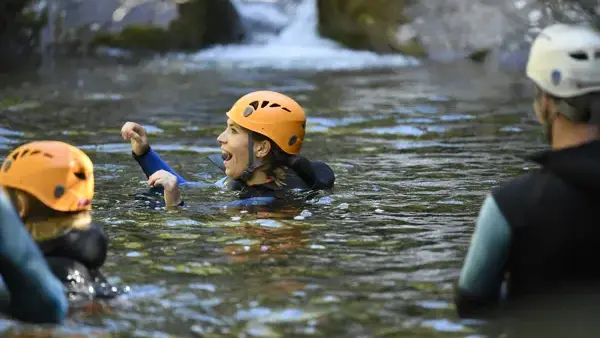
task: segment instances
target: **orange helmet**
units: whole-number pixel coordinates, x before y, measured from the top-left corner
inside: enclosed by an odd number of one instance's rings
[[[0,185],[25,191],[38,199],[49,208],[57,211],[68,212],[90,210],[94,192],[94,185],[93,164],[89,157],[81,150],[64,142],[56,141],[34,141],[21,146],[13,150],[4,161],[0,170]]]
[[[272,140],[285,152],[289,154],[296,155],[300,153],[301,148],[305,134],[306,116],[302,107],[295,101],[291,98],[278,92],[268,91],[257,91],[245,95],[236,101],[232,107],[227,113],[227,116],[237,124],[249,130],[266,136]]]

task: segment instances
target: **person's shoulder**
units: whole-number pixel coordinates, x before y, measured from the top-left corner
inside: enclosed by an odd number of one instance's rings
[[[523,191],[530,191],[532,188],[544,175],[541,171],[537,170],[533,170],[535,171],[528,172],[516,177],[510,179],[501,183],[492,189],[491,194],[495,198],[502,198],[509,194],[517,193],[517,195],[522,196],[522,194],[518,194],[518,192]]]
[[[292,156],[287,167],[291,168],[306,185],[311,190],[325,190],[334,188],[335,178],[336,180],[335,174],[332,169],[327,163],[320,161],[314,161],[310,160],[306,157],[297,155],[299,156]]]
[[[537,204],[538,198],[543,192],[546,186],[548,175],[544,170],[535,170],[514,178],[499,185],[491,190],[490,194],[493,198],[498,208],[511,226],[515,226],[519,224],[525,224],[528,218],[527,214],[530,209]]]

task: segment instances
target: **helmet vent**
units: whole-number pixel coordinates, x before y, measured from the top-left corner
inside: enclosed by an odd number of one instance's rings
[[[263,101],[261,105],[261,108],[265,108],[269,103],[269,101]]]
[[[15,161],[20,158],[24,158],[27,155],[31,156],[36,155],[42,153],[40,150],[38,150],[24,149],[23,151],[17,152],[12,154],[12,161]],[[51,154],[47,153],[43,153],[44,157],[45,156],[52,159],[54,156]],[[8,168],[4,169],[7,170]]]
[[[252,106],[247,106],[243,114],[244,117],[248,117],[249,116],[255,111]]]
[[[253,107],[256,111],[258,109],[259,103],[258,101],[255,101],[249,104],[249,105]]]
[[[580,60],[589,60],[588,54],[582,51],[579,51],[575,52],[569,53],[569,56],[573,58],[573,59]]]
[[[282,107],[280,108],[288,112],[290,112],[292,111],[285,107],[283,107],[279,104],[277,103],[272,103],[269,107],[273,108]],[[265,102],[263,102],[263,107],[262,105],[263,109],[266,105]],[[269,103],[267,102],[266,102],[267,104]]]
[[[63,196],[65,192],[65,187],[61,185],[57,185],[56,187],[55,185],[54,195],[57,199]]]

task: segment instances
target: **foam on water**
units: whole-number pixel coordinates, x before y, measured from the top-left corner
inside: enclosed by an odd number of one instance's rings
[[[287,14],[282,11],[267,11],[270,16],[282,15],[265,21],[265,25],[272,23],[279,26],[284,19],[290,22],[282,29],[278,31],[276,26],[270,32],[265,32],[264,26],[260,32],[247,32],[250,36],[248,43],[228,45],[220,45],[200,51],[191,55],[179,55],[158,61],[161,66],[170,66],[184,70],[202,69],[215,67],[224,68],[265,68],[289,70],[345,70],[386,67],[403,67],[419,64],[416,59],[397,54],[393,55],[380,55],[367,51],[356,51],[345,48],[333,41],[319,36],[317,29],[317,12],[315,0],[304,0],[295,9],[294,13],[287,18]],[[256,16],[257,10],[256,6],[264,7],[265,3],[252,4],[241,0],[233,1],[243,20]],[[251,29],[252,25],[246,24],[246,29]]]

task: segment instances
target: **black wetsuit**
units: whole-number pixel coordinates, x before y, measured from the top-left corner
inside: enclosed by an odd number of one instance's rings
[[[559,299],[572,301],[575,296],[587,299],[600,299],[600,253],[596,250],[600,245],[600,228],[598,224],[597,213],[600,203],[600,140],[556,151],[544,151],[530,158],[542,167],[495,188],[482,207],[456,292],[456,304],[459,314],[464,317],[479,316],[494,309],[502,297],[501,284],[506,281],[506,305],[531,303],[540,304],[538,310]]]
[[[108,248],[108,238],[100,225],[92,223],[87,230],[73,229],[58,237],[37,242],[54,274],[63,282],[72,298],[77,296],[90,297],[111,298],[119,294],[123,290],[110,286],[100,270],[106,259]]]

